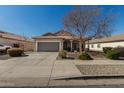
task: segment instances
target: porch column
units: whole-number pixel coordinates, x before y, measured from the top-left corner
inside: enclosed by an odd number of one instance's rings
[[[62,39],[59,43],[59,51],[62,51],[63,49],[63,41]]]
[[[61,42],[61,50],[63,50],[63,39]]]
[[[70,40],[71,46],[71,51],[72,53],[73,44],[73,40]]]
[[[35,41],[35,52],[38,52],[38,43],[39,42]]]

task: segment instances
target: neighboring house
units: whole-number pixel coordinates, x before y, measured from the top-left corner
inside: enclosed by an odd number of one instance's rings
[[[43,51],[46,52],[55,52],[63,50],[72,51],[77,50],[75,51],[79,51],[79,43],[80,45],[79,40],[80,39],[76,36],[66,31],[62,30],[60,31],[59,31],[55,33],[47,33],[41,36],[33,37],[34,40],[35,38],[36,47],[35,47],[36,49],[35,50],[39,52]],[[82,46],[83,48],[83,45]]]
[[[99,39],[95,39],[89,40],[89,45],[87,40],[86,45],[85,47],[88,48],[88,44],[89,46],[89,50],[94,51],[103,51],[103,47],[124,47],[124,34],[122,35],[120,35],[109,37]]]
[[[30,39],[24,38],[26,37],[21,36],[6,32],[2,31],[0,31],[0,44],[4,45],[8,45],[14,47],[20,47],[24,49],[26,51],[33,51],[34,49],[34,41]]]

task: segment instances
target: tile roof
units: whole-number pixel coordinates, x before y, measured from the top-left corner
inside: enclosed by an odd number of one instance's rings
[[[124,34],[120,35],[118,35],[104,38],[99,39],[95,39],[89,40],[89,43],[98,43],[111,42],[124,41]]]
[[[20,40],[33,41],[30,39],[26,38],[22,36],[17,35],[12,33],[1,31],[0,32],[0,37],[5,38],[11,39]]]
[[[33,37],[34,39],[43,38],[56,38],[67,39],[71,39],[75,37],[76,38],[78,37],[69,32],[62,30],[59,31],[54,33],[48,33],[44,34],[41,36]]]
[[[57,36],[53,33],[48,32],[48,33],[43,34],[42,36]]]
[[[75,35],[69,32],[62,30],[59,31],[55,33],[54,34],[58,36],[75,36]]]

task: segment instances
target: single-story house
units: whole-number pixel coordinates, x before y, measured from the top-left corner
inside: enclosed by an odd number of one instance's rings
[[[103,51],[103,47],[124,47],[124,34],[121,35],[118,35],[104,38],[98,39],[93,39],[86,42],[86,46],[84,47],[88,48],[89,45],[89,50],[94,51]]]
[[[25,37],[11,33],[2,31],[0,31],[0,44],[2,45],[6,45],[14,47],[20,47],[24,49],[26,51],[34,51],[34,46],[35,48],[34,44],[35,46],[34,40],[25,38]]]
[[[72,51],[76,51],[74,50],[79,51],[80,49],[80,41],[79,37],[76,36],[69,32],[63,30],[53,33],[47,33],[43,35],[35,37],[32,38],[35,40],[35,50],[38,52],[42,52],[40,51],[47,52],[53,52],[53,51],[55,52],[63,50]],[[104,38],[94,39],[89,40],[85,42],[85,45],[82,45],[82,50],[83,48],[82,52],[84,49],[85,48],[89,48],[89,50],[94,51],[101,51],[101,52],[103,51],[103,47],[124,47],[124,35],[116,35],[118,36],[113,36]]]
[[[76,50],[79,51],[79,43],[80,45],[79,41],[81,41],[78,39],[80,38],[74,35],[69,32],[63,30],[53,33],[47,33],[41,36],[33,37],[33,38],[35,41],[36,46],[35,44],[35,50],[39,52],[43,51],[46,52],[55,52],[63,50],[72,51]],[[83,44],[82,47],[84,47]]]

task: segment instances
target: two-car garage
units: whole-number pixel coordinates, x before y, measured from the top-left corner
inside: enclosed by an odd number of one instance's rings
[[[38,42],[37,45],[37,51],[40,52],[55,52],[59,51],[59,42]]]
[[[61,51],[63,47],[63,43],[61,42],[63,42],[63,38],[52,36],[42,36],[40,37],[34,38],[35,40],[35,45],[36,43],[35,50],[38,52],[56,52]]]

